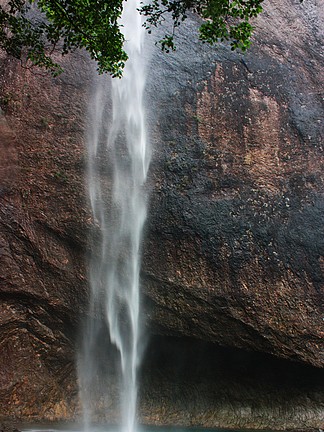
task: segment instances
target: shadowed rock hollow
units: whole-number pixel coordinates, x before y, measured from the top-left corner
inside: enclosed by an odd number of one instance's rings
[[[320,5],[286,1],[265,3],[265,13],[258,18],[253,47],[244,57],[223,46],[215,49],[191,41],[198,20],[192,16],[179,32],[176,53],[168,56],[153,51],[148,81],[148,113],[153,151],[150,185],[151,190],[150,215],[147,226],[142,276],[147,327],[154,336],[148,348],[142,372],[141,417],[148,423],[236,427],[323,428],[323,376],[321,370],[324,364],[323,277],[323,99],[323,11]],[[66,73],[55,79],[26,70],[7,58],[1,57],[0,188],[0,264],[1,332],[0,417],[27,419],[70,419],[78,417],[78,407],[74,360],[80,320],[86,309],[88,287],[85,255],[88,231],[92,224],[84,189],[86,158],[84,147],[87,103],[93,74],[86,58],[76,54],[65,61]]]

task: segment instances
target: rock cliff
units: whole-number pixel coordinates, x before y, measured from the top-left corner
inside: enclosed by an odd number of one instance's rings
[[[2,416],[8,415],[37,418],[57,418],[66,416],[70,408],[69,398],[75,397],[74,350],[79,318],[87,302],[86,271],[84,265],[86,239],[85,234],[89,216],[84,197],[84,151],[83,147],[85,94],[83,88],[86,82],[86,65],[79,56],[77,66],[83,69],[79,72],[75,66],[69,66],[69,72],[57,80],[51,80],[48,76],[22,69],[19,65],[9,59],[1,58],[1,105],[0,172],[1,179],[0,202],[0,256],[1,264],[0,287],[1,309],[1,345],[0,412]]]
[[[169,334],[190,335],[227,345],[259,350],[320,366],[324,363],[323,280],[323,103],[320,88],[323,82],[322,29],[316,19],[315,8],[293,5],[288,1],[280,4],[280,10],[274,5],[265,6],[266,12],[258,21],[258,27],[252,49],[244,56],[232,55],[222,48],[212,51],[206,47],[193,46],[188,38],[180,41],[178,55],[166,59],[158,56],[158,64],[164,63],[162,77],[154,76],[153,93],[159,94],[153,112],[158,114],[155,139],[156,161],[152,170],[153,186],[144,271],[148,295],[155,305],[154,322]],[[152,70],[159,70],[157,63]]]
[[[265,3],[265,12],[257,21],[253,46],[245,56],[233,53],[224,45],[215,49],[191,41],[199,19],[193,15],[178,33],[176,53],[167,56],[153,50],[147,88],[148,116],[153,153],[150,179],[151,197],[143,258],[142,285],[147,327],[153,335],[144,364],[141,416],[147,422],[206,426],[295,428],[324,427],[322,369],[324,363],[323,278],[323,98],[323,11],[319,5],[283,0]],[[0,190],[0,282],[1,318],[0,355],[3,360],[0,377],[0,417],[27,419],[73,419],[79,413],[75,370],[75,353],[79,335],[81,317],[86,313],[88,287],[86,266],[87,234],[92,223],[84,187],[86,160],[84,140],[87,123],[87,102],[91,91],[93,72],[86,57],[78,53],[65,61],[66,72],[56,80],[34,71],[25,70],[9,59],[1,57]],[[188,373],[175,374],[177,357]],[[264,353],[290,360],[281,362],[252,352]],[[204,361],[197,353],[206,353]]]

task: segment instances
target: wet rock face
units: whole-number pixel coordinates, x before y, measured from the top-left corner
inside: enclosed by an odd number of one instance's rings
[[[243,57],[221,48],[213,52],[204,46],[202,55],[197,48],[190,45],[191,26],[180,40],[176,56],[165,60],[167,70],[161,80],[153,79],[154,92],[160,95],[153,110],[158,113],[158,135],[154,136],[155,158],[153,162],[151,209],[144,263],[144,279],[152,319],[157,331],[170,335],[188,335],[226,345],[261,351],[319,366],[324,365],[323,276],[323,107],[319,91],[323,81],[323,59],[319,52],[323,39],[316,17],[316,8],[297,6],[285,1],[278,11],[275,5],[265,4],[266,14],[260,18],[253,48]],[[301,29],[297,38],[294,29],[296,24]],[[197,56],[202,60],[197,68]]]
[[[143,258],[143,300],[148,327],[157,335],[192,338],[220,345],[267,353],[317,367],[323,366],[323,303],[323,109],[320,94],[323,84],[321,7],[306,2],[300,5],[284,0],[265,4],[266,13],[258,18],[254,45],[244,57],[221,45],[217,50],[191,42],[198,18],[192,16],[179,32],[177,53],[167,56],[154,52],[148,78],[148,115],[153,152],[150,181],[151,195]],[[86,157],[84,147],[87,102],[91,85],[89,66],[82,54],[66,61],[66,72],[56,79],[26,71],[7,59],[1,58],[0,177],[0,358],[4,359],[0,374],[0,415],[34,419],[77,418],[78,407],[75,371],[76,346],[81,317],[85,314],[88,290],[85,256],[91,218],[84,190]],[[305,385],[308,399],[298,396],[304,415],[295,414],[293,398],[288,423],[279,408],[271,409],[257,422],[272,402],[265,398],[253,417],[250,413],[263,390],[252,394],[257,375],[249,377],[249,404],[244,405],[247,395],[242,384],[225,394],[215,417],[213,405],[221,388],[206,387],[209,380],[203,377],[201,405],[192,397],[189,405],[206,409],[211,417],[186,417],[184,399],[179,417],[174,414],[175,398],[166,399],[167,408],[159,405],[160,395],[156,389],[172,390],[176,396],[186,385],[199,386],[201,376],[192,370],[193,381],[182,380],[177,388],[170,363],[161,382],[154,360],[147,360],[148,379],[143,384],[141,415],[147,422],[166,423],[171,418],[177,423],[211,426],[272,427],[271,418],[279,417],[275,427],[323,427],[323,390]],[[270,387],[272,397],[279,407],[295,390],[281,393],[281,386]],[[223,408],[233,397],[237,402],[232,423]],[[147,396],[156,382],[154,397]]]

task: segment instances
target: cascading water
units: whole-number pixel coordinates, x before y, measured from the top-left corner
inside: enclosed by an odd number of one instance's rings
[[[89,165],[89,194],[95,223],[98,229],[97,238],[90,260],[90,278],[91,292],[89,320],[84,337],[83,350],[79,364],[79,372],[86,428],[89,428],[94,417],[93,413],[101,402],[91,400],[100,386],[107,386],[102,392],[109,392],[112,385],[102,374],[107,367],[102,367],[97,345],[104,345],[105,325],[108,330],[110,342],[116,346],[119,353],[121,378],[120,409],[122,431],[132,432],[136,426],[137,370],[140,357],[139,347],[140,339],[140,309],[139,280],[142,230],[146,217],[146,199],[144,187],[149,163],[145,126],[145,117],[143,103],[144,81],[145,72],[142,51],[144,32],[141,19],[137,9],[140,5],[140,0],[124,2],[122,22],[125,39],[125,49],[129,56],[122,79],[112,79],[111,88],[107,77],[99,81],[92,106],[91,123],[88,139]],[[108,183],[109,174],[101,164],[106,152],[109,163],[108,171],[112,171],[112,185]],[[111,124],[106,118],[106,113],[112,111]],[[110,92],[112,96],[112,110],[110,107]],[[110,198],[105,195],[110,188]],[[102,316],[106,322],[103,326]]]

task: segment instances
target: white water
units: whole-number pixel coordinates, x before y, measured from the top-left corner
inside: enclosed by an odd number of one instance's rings
[[[120,385],[120,423],[124,432],[133,432],[136,427],[137,384],[137,370],[140,359],[140,292],[139,281],[142,231],[146,216],[146,196],[144,187],[149,163],[145,125],[145,117],[143,99],[145,80],[145,70],[142,52],[144,31],[140,16],[136,10],[140,5],[140,0],[124,2],[124,10],[122,18],[123,30],[126,42],[125,49],[129,56],[122,79],[113,79],[111,85],[106,79],[100,80],[97,86],[91,110],[91,125],[88,137],[88,151],[89,155],[88,174],[89,194],[94,220],[100,234],[95,245],[90,260],[90,278],[91,292],[89,320],[84,337],[83,350],[79,364],[79,374],[86,430],[91,427],[91,423],[95,418],[96,404],[110,405],[110,392],[112,385],[107,377],[103,376],[103,371],[109,372],[110,365],[104,367],[100,364],[101,358],[99,346],[107,343],[104,327],[108,328],[110,341],[117,347],[119,353],[121,378]],[[101,392],[106,392],[101,401],[96,400],[99,386],[107,387]],[[109,161],[109,167],[102,166],[105,155]],[[109,184],[109,171],[112,171],[112,185]],[[112,116],[106,119],[107,111]],[[105,326],[100,320],[104,316]]]

